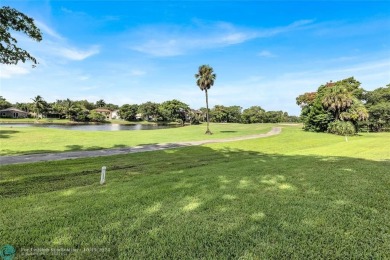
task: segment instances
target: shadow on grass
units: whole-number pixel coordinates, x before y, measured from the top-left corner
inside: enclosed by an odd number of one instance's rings
[[[124,148],[128,147],[128,146],[121,144],[117,144],[112,147],[113,149],[118,148]]]
[[[99,257],[148,259],[153,258],[197,259],[202,258],[252,258],[256,259],[309,258],[387,258],[388,235],[390,206],[388,200],[390,178],[388,174],[389,162],[381,162],[352,158],[270,154],[237,149],[214,150],[207,147],[198,146],[157,152],[31,164],[2,166],[0,198],[18,201],[18,207],[11,208],[11,203],[3,203],[5,225],[14,232],[6,232],[0,229],[4,239],[17,247],[57,246],[76,248],[80,245],[111,248],[111,252],[100,252]],[[99,185],[101,165],[107,166],[106,185]],[[26,216],[16,229],[12,224],[14,215]],[[72,252],[71,257],[79,258],[92,257],[92,253]]]
[[[79,145],[66,145],[65,148],[66,146],[66,151],[78,151],[83,149],[83,146]]]
[[[3,138],[8,138],[13,137],[11,136],[17,133],[19,133],[19,131],[15,130],[0,130],[0,139]]]
[[[9,173],[2,176],[0,196],[17,196],[41,193],[72,187],[82,186],[86,183],[92,185],[96,185],[96,178],[88,178],[89,175],[100,173],[101,165],[106,165],[108,170],[132,169],[137,174],[162,174],[168,172],[184,172],[190,169],[206,167],[215,167],[216,172],[211,172],[212,177],[217,173],[238,172],[239,176],[243,175],[261,177],[263,183],[279,185],[282,178],[276,174],[281,166],[288,168],[287,174],[292,175],[297,174],[302,177],[311,174],[315,174],[320,166],[320,170],[325,174],[329,172],[329,177],[349,174],[353,177],[356,172],[372,175],[377,166],[381,167],[390,166],[389,160],[380,162],[354,158],[292,155],[266,154],[253,151],[226,148],[218,151],[202,146],[189,147],[137,154],[131,154],[89,158],[61,161],[41,162],[34,164],[12,165],[3,165],[2,169]],[[80,150],[82,146],[67,146],[71,150]],[[114,172],[115,180],[120,180],[121,172]],[[75,180],[79,177],[86,180],[81,183]],[[239,164],[234,167],[226,167],[231,164]],[[74,170],[66,170],[70,164]],[[124,176],[132,175],[132,172],[126,172]],[[286,189],[287,185],[279,188]],[[33,166],[30,172],[29,165]],[[115,146],[119,148],[127,146]],[[128,164],[129,159],[133,162]],[[99,149],[101,147],[93,147]],[[33,169],[41,169],[36,171]]]
[[[155,142],[153,143],[149,143],[137,144],[136,146],[142,147],[147,146],[154,146],[160,144]]]
[[[129,149],[137,147],[138,148],[146,148],[147,146],[156,147],[160,147],[159,143],[146,143],[144,144],[138,144],[133,146],[129,146],[121,144],[116,144],[110,147],[93,146],[71,145],[66,145],[64,150],[56,150],[42,149],[38,149],[27,151],[20,152],[22,151],[8,150],[4,149],[0,151],[1,156],[7,156],[30,155],[35,155],[51,153],[75,152],[90,151],[102,150],[104,154],[104,150],[115,149]],[[0,134],[0,138],[9,138],[9,136],[7,135],[1,136]],[[168,143],[164,145],[175,145],[176,147],[180,147],[180,145],[172,144]]]

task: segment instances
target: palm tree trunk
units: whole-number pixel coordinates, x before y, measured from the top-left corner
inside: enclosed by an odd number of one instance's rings
[[[207,125],[207,129],[205,133],[206,134],[210,134],[211,136],[212,132],[209,129],[209,112],[208,99],[208,95],[207,88],[205,88],[206,102],[206,110],[207,108],[206,113]]]
[[[337,108],[335,112],[335,118],[336,116],[335,120],[341,120],[339,119],[340,115],[340,112]]]

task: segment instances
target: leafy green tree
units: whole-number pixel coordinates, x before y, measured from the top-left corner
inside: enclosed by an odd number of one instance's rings
[[[203,107],[202,107],[199,109],[200,113],[200,122],[207,122],[207,110],[208,112],[207,108]]]
[[[379,132],[380,131],[390,131],[390,102],[382,102],[377,104],[376,104],[369,107],[369,113],[370,117],[369,126],[371,131]]]
[[[203,65],[199,67],[198,72],[199,73],[195,74],[196,82],[199,88],[203,91],[205,91],[206,101],[206,106],[207,112],[206,110],[207,129],[205,134],[212,134],[209,128],[209,112],[208,95],[208,91],[214,84],[216,78],[216,74],[214,73],[213,72],[213,68],[208,65]]]
[[[106,102],[102,99],[99,100],[95,102],[97,103],[95,104],[97,108],[102,108],[106,106]]]
[[[92,110],[96,108],[95,104],[86,100],[80,100],[76,101],[73,101],[74,105],[77,106],[78,106],[86,110]]]
[[[306,93],[297,97],[297,104],[302,107],[301,118],[304,124],[304,129],[310,131],[323,132],[327,131],[331,122],[336,121],[350,121],[358,131],[358,122],[367,119],[368,113],[360,99],[362,96],[363,90],[360,86],[360,82],[351,77],[334,83],[329,83],[320,86],[316,92],[312,92]]]
[[[33,98],[32,99],[33,103],[33,107],[34,111],[36,114],[36,118],[38,119],[41,112],[45,109],[47,104],[45,100],[40,96],[39,95]]]
[[[215,122],[222,123],[220,122],[226,123],[228,119],[228,114],[227,107],[226,107],[222,105],[215,105],[210,111],[209,118],[210,116],[210,121]]]
[[[267,111],[264,116],[265,118],[264,123],[279,123],[284,121],[284,115],[283,111]]]
[[[119,106],[111,103],[107,103],[104,107],[109,110],[112,111],[120,109],[119,108]]]
[[[164,120],[171,121],[180,121],[183,125],[186,120],[187,114],[188,113],[190,109],[188,105],[178,100],[174,99],[175,100],[166,101],[160,104],[159,109],[160,113],[163,117]]]
[[[10,30],[21,32],[25,34],[34,40],[38,41],[38,42],[42,40],[42,35],[40,31],[36,26],[33,19],[18,11],[16,9],[4,6],[0,10],[0,62],[3,64],[16,64],[20,61],[24,62],[29,59],[33,64],[33,68],[37,64],[37,60],[26,51],[16,45],[17,41],[15,37],[11,35]]]
[[[73,114],[72,116],[73,120],[80,122],[87,122],[91,120],[90,113],[91,113],[89,110],[83,109],[80,107],[76,107],[76,109],[71,113]],[[99,117],[97,121],[96,119],[96,122],[102,122],[106,119],[104,117],[103,121],[99,121],[102,119],[101,118],[100,116],[97,115],[97,117]],[[102,115],[101,115],[101,116],[105,117]]]
[[[353,97],[352,93],[347,90],[347,88],[340,84],[338,84],[328,90],[328,92],[324,97],[322,101],[324,108],[327,109],[333,113],[336,120],[337,120],[341,119],[340,114],[345,111],[352,106],[353,102]]]
[[[228,115],[227,122],[232,123],[240,123],[241,121],[242,112],[242,107],[238,106],[230,106],[226,108],[227,110]]]
[[[211,109],[210,114],[210,120],[213,122],[235,123],[241,122],[241,112],[242,108],[239,106],[229,106],[229,107],[221,105],[215,105],[213,109]]]
[[[289,115],[285,118],[286,122],[293,123],[299,123],[301,122],[300,117],[291,115]]]
[[[0,109],[4,109],[8,108],[12,106],[13,105],[4,98],[5,97],[0,96]]]
[[[128,104],[124,104],[126,105],[121,106],[118,113],[121,118],[128,121],[136,120],[136,116],[138,111],[139,106],[136,104],[131,104],[133,105]]]
[[[156,121],[161,117],[159,109],[160,104],[148,101],[148,102],[140,104],[139,106],[138,113],[142,114],[143,119],[149,121],[149,120]]]
[[[17,108],[23,111],[28,112],[32,111],[33,110],[32,108],[32,104],[30,103],[18,103],[18,101],[15,105],[16,107]]]
[[[192,125],[199,125],[201,120],[202,120],[202,115],[200,111],[192,110],[190,110],[188,114],[190,123]]]
[[[61,105],[60,107],[60,104],[56,102],[51,102],[53,103],[48,103],[48,107],[47,116],[49,118],[62,118],[64,114],[63,113],[63,109]]]
[[[316,99],[317,93],[318,92],[307,92],[297,97],[296,100],[297,105],[301,106],[301,108],[308,106],[313,104]]]
[[[243,109],[242,118],[242,122],[247,124],[254,123],[263,123],[265,119],[265,110],[259,106],[253,106],[249,108],[244,110]]]
[[[368,91],[364,93],[363,98],[366,101],[365,106],[367,107],[369,115],[369,119],[368,126],[371,131],[390,131],[390,83],[385,87],[378,88],[372,91]]]
[[[309,131],[320,132],[324,132],[328,129],[328,125],[333,119],[331,113],[325,110],[323,106],[321,101],[324,95],[324,90],[325,92],[327,86],[323,85],[319,87],[317,92],[308,92],[301,95],[296,98],[297,104],[302,108],[300,118],[304,125],[304,130]]]
[[[92,110],[89,115],[88,118],[89,116],[90,121],[95,122],[104,122],[106,120],[106,116],[104,116],[104,115],[97,112],[93,110]]]
[[[68,98],[64,101],[63,106],[63,110],[66,116],[66,118],[71,119],[72,119],[72,112],[76,112],[75,111],[76,104],[73,101]]]

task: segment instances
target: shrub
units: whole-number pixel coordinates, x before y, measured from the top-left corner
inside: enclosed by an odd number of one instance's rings
[[[91,111],[91,113],[89,115],[90,120],[94,122],[104,122],[106,118],[105,116],[95,111]]]
[[[356,132],[355,126],[350,122],[348,121],[341,121],[337,120],[329,124],[328,128],[328,132],[334,134],[340,135],[344,135],[346,137],[346,141],[348,141],[347,136],[351,136],[355,134]]]

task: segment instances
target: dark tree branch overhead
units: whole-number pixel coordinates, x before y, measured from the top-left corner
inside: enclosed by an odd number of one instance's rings
[[[11,34],[10,30],[22,32],[34,40],[38,41],[38,42],[42,40],[42,36],[41,32],[38,27],[34,24],[34,20],[31,18],[13,8],[3,6],[0,10],[0,63],[5,64],[12,64],[16,65],[20,61],[25,62],[29,59],[34,65],[38,63],[36,59],[32,56],[25,50],[17,46],[17,40]]]

